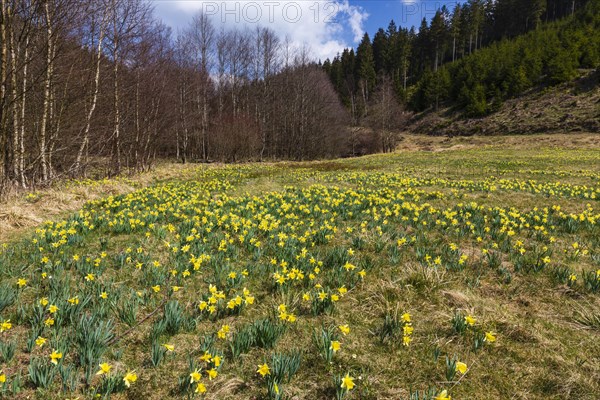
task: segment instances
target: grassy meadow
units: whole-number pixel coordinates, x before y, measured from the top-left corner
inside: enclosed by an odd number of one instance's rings
[[[15,195],[8,203],[0,204],[0,298],[0,398],[29,399],[373,399],[600,399],[600,148],[596,137],[578,135],[468,139],[407,138],[393,154],[311,163],[257,163],[234,165],[161,165],[152,173],[109,181],[71,181],[44,191]]]

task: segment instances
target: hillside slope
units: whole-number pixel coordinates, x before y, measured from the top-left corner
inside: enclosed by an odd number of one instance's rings
[[[506,101],[497,112],[481,118],[465,118],[462,113],[448,107],[436,112],[425,112],[417,114],[410,122],[406,130],[416,133],[432,135],[444,135],[455,136],[481,134],[487,135],[541,133],[600,132],[600,71],[588,72],[574,81],[553,87],[533,89],[516,98]]]

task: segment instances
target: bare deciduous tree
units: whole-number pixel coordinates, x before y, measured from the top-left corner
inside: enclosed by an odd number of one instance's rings
[[[295,46],[289,37],[283,41],[269,28],[216,30],[209,17],[200,13],[194,17],[190,25],[173,40],[170,28],[153,18],[149,3],[143,0],[0,0],[0,195],[17,186],[32,187],[63,177],[94,176],[149,169],[157,156],[174,157],[186,163],[191,160],[302,159],[339,155],[345,152],[345,112],[324,72],[312,59],[308,48]]]

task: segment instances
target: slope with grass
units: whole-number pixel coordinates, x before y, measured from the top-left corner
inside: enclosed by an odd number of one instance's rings
[[[557,146],[558,136],[530,137],[537,147],[522,151],[525,137],[508,137],[499,146],[485,138],[446,139],[407,137],[397,153],[324,162],[164,168],[163,178],[122,194],[92,200],[79,211],[41,225],[2,246],[0,257],[0,392],[5,397],[50,399],[99,396],[120,399],[206,398],[211,399],[416,399],[563,398],[596,399],[600,391],[600,239],[600,149],[564,139],[569,146]],[[594,137],[577,137],[583,144]]]
[[[515,98],[505,101],[496,112],[479,118],[466,118],[461,111],[449,107],[417,114],[413,118],[405,129],[419,134],[456,136],[465,135],[492,135],[549,133],[600,132],[600,70],[598,71],[581,71],[581,77],[570,82],[552,87],[536,87]]]

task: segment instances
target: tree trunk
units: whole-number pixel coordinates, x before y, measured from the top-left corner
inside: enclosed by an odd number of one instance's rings
[[[120,33],[118,28],[117,15],[117,8],[116,1],[112,0],[113,36],[113,87],[113,110],[114,114],[112,142],[112,174],[116,175],[120,174],[121,170],[120,126],[121,122],[120,117],[119,69],[120,55]]]
[[[17,51],[14,38],[14,31],[12,28],[9,33],[9,40],[11,64],[10,74],[11,76],[11,95],[13,124],[12,141],[12,153],[10,159],[9,157],[12,171],[11,181],[15,181],[19,175],[18,166],[18,150],[20,146],[19,143],[19,124],[20,120],[19,115],[19,106],[17,78]]]
[[[143,167],[144,162],[139,159],[140,139],[141,130],[140,123],[140,114],[139,110],[140,98],[139,94],[140,78],[140,68],[138,68],[136,74],[136,81],[135,104],[135,126],[136,134],[135,139],[134,162],[136,167],[136,171],[141,171]],[[142,154],[142,159],[144,156]]]
[[[91,126],[91,122],[96,108],[99,90],[100,70],[102,55],[102,45],[104,37],[104,19],[103,17],[96,53],[96,60],[94,82],[94,88],[91,105],[86,118],[86,124],[84,130],[84,135],[78,151],[74,168],[74,173],[79,173],[84,152],[87,148],[89,141],[89,135]]]
[[[120,107],[119,84],[118,80],[119,78],[119,60],[116,53],[114,59],[113,74],[114,84],[113,91],[114,89],[113,96],[114,122],[113,139],[113,174],[118,175],[121,171],[121,164],[120,131]],[[114,52],[117,53],[116,47]]]
[[[453,46],[452,59],[453,63],[455,61],[456,49],[456,38],[454,35],[453,42]]]
[[[49,177],[47,151],[47,132],[50,109],[51,83],[53,72],[53,62],[52,57],[53,53],[52,46],[52,38],[53,34],[48,1],[45,1],[44,5],[47,28],[47,43],[46,66],[46,74],[44,84],[44,93],[43,108],[42,121],[40,129],[39,146],[40,159],[42,179],[43,183],[47,182]]]
[[[405,57],[403,65],[403,77],[404,75],[403,82],[403,88],[406,94],[407,86],[407,81],[408,63],[407,58]]]
[[[470,33],[469,38],[469,54],[472,54],[472,38],[473,40],[472,35],[473,37],[472,33]]]
[[[8,27],[6,4],[5,0],[0,0],[0,83],[0,195],[4,194],[6,181],[5,160],[6,156],[5,151],[6,147],[6,124],[7,116],[5,110],[5,105],[7,104],[6,93],[7,49],[7,40],[6,33],[9,28]]]
[[[27,35],[25,44],[24,63],[23,73],[22,96],[21,102],[20,125],[19,140],[18,167],[20,183],[23,188],[27,187],[25,176],[25,135],[26,99],[28,76],[29,52],[29,35]]]
[[[202,124],[202,140],[203,158],[204,162],[208,160],[208,141],[207,137],[208,123],[208,80],[205,80],[203,87],[203,95],[202,99],[203,103]]]

